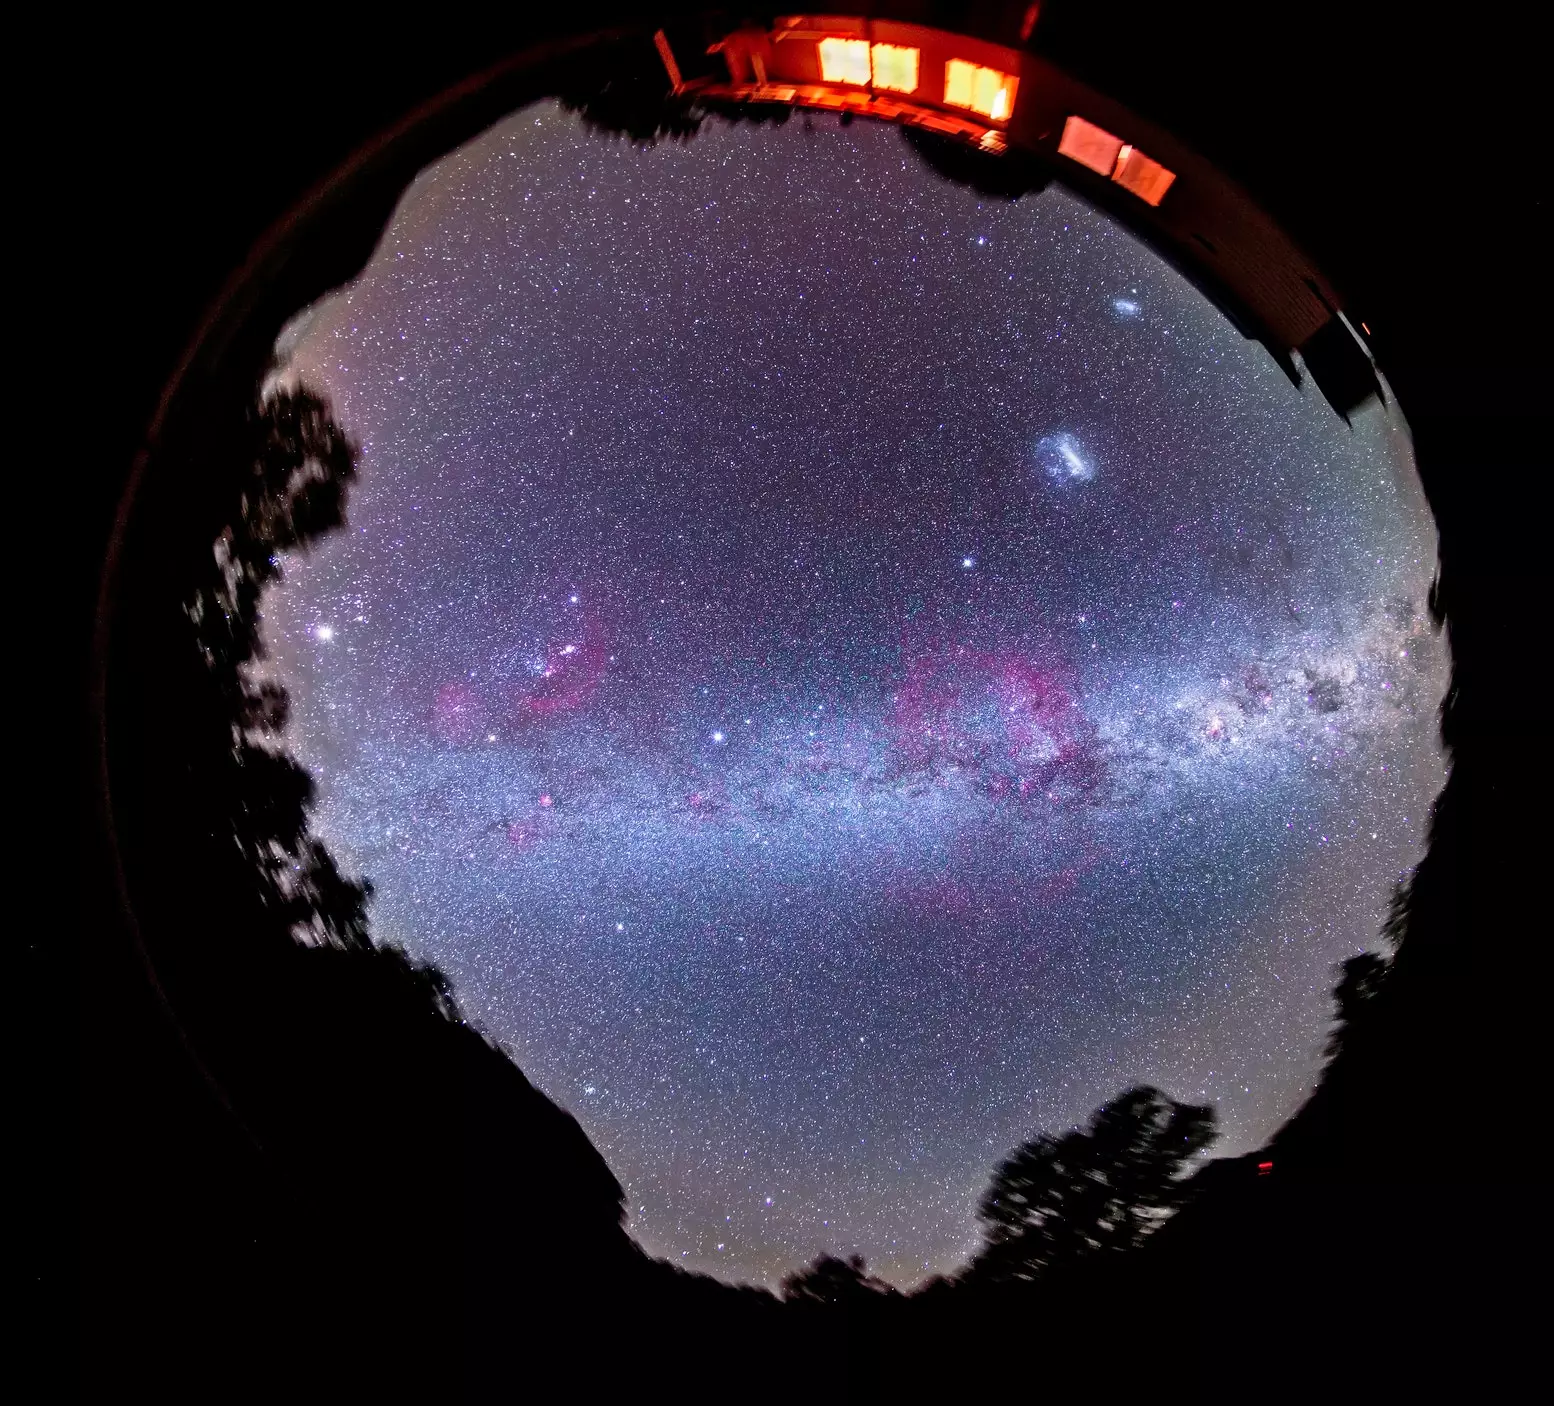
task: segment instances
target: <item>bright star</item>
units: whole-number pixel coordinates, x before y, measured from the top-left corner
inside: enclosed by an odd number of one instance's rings
[[[334,636],[334,631],[332,627],[328,625],[318,625],[314,632],[317,639],[322,642],[328,642],[332,640]]]

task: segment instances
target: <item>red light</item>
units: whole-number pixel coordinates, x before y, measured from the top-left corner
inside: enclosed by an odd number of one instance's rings
[[[1067,118],[1058,148],[1059,152],[1100,175],[1108,177],[1151,206],[1158,206],[1177,178],[1175,174],[1114,134],[1076,115]]]
[[[918,85],[920,49],[876,42],[871,49],[873,80],[875,88],[906,93],[913,93]]]
[[[1112,179],[1152,206],[1158,206],[1175,179],[1175,174],[1131,145],[1125,145],[1121,148]]]
[[[1116,167],[1118,157],[1124,145],[1121,138],[1075,115],[1067,119],[1059,144],[1059,152],[1103,176],[1111,176]]]
[[[1258,1175],[1265,1176],[1271,1174],[1274,1165],[1272,1161],[1267,1161],[1257,1164]]]
[[[945,105],[968,108],[995,121],[1006,121],[1010,115],[1019,81],[1016,76],[959,59],[951,59],[946,63],[944,97]]]
[[[820,40],[817,47],[824,81],[867,87],[871,79],[870,46],[866,40],[852,39],[832,36]]]

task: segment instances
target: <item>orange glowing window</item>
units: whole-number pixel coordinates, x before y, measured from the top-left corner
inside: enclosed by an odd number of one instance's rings
[[[1059,152],[1103,176],[1111,176],[1124,143],[1120,138],[1077,116],[1070,116],[1066,121],[1059,145]]]
[[[1108,131],[1077,116],[1067,118],[1059,145],[1059,152],[1103,176],[1107,176],[1152,206],[1158,206],[1177,177],[1175,173]]]
[[[967,108],[996,121],[1006,120],[1012,111],[1018,80],[1015,76],[957,59],[951,59],[946,63],[944,100],[946,105]]]
[[[876,88],[909,93],[917,89],[920,51],[916,48],[875,42],[872,47],[873,83]]]
[[[866,40],[829,37],[819,41],[818,48],[823,81],[867,86],[871,79],[870,45]]]
[[[1158,206],[1175,179],[1174,173],[1130,145],[1123,145],[1120,151],[1112,179],[1152,206]]]

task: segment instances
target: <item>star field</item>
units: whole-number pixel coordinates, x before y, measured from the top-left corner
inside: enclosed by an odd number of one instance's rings
[[[1424,612],[1436,543],[1402,426],[1378,406],[1348,427],[1136,240],[1062,190],[998,204],[938,180],[885,127],[798,117],[781,129],[711,126],[691,144],[636,151],[544,106],[515,115],[417,180],[360,280],[299,317],[282,338],[283,373],[325,393],[362,452],[348,528],[288,569],[265,609],[273,669],[293,691],[292,746],[321,782],[316,829],[375,888],[374,932],[447,970],[467,1014],[581,1122],[628,1190],[633,1232],[651,1252],[733,1279],[770,1283],[822,1250],[854,1253],[903,1286],[956,1266],[975,1244],[975,1200],[999,1156],[1038,1129],[1064,1129],[1131,1082],[1216,1104],[1230,1153],[1260,1143],[1310,1089],[1331,1011],[1332,964],[1371,944],[1443,775],[1434,731],[1446,660]]]

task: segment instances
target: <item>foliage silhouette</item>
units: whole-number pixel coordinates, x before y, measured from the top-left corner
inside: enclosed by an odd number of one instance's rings
[[[295,761],[265,743],[285,726],[289,701],[279,684],[251,680],[248,669],[260,658],[259,603],[265,588],[279,578],[281,553],[305,550],[316,538],[342,525],[349,488],[355,477],[355,450],[333,421],[324,402],[307,391],[280,391],[249,413],[246,428],[246,472],[233,483],[228,521],[214,547],[204,580],[196,584],[186,608],[216,698],[229,716],[231,746],[217,763],[216,792],[227,800],[225,819],[250,868],[258,902],[287,929],[314,942],[352,950],[368,948],[367,887],[344,878],[325,847],[307,835],[306,812],[315,792],[311,779]]]
[[[830,1307],[853,1306],[893,1295],[897,1292],[891,1285],[867,1273],[865,1259],[856,1253],[844,1260],[828,1254],[821,1254],[805,1269],[790,1274],[783,1279],[781,1288],[782,1298],[786,1303]]]
[[[670,91],[667,70],[653,38],[639,33],[614,39],[607,45],[608,59],[570,77],[558,94],[561,104],[596,134],[625,138],[637,146],[650,147],[664,140],[686,142],[698,135],[709,108],[695,99]],[[722,68],[722,61],[708,51],[709,40],[696,25],[689,30],[671,23],[668,27],[670,45],[685,78],[710,75]]]
[[[635,145],[649,148],[662,140],[687,142],[699,133],[702,117],[688,105],[664,94],[662,69],[658,73],[634,74],[611,73],[595,82],[575,85],[561,96],[562,106],[578,115],[590,130],[604,135],[623,136]]]
[[[900,130],[902,141],[927,167],[946,180],[965,186],[982,195],[1010,201],[1043,191],[1051,183],[1052,173],[1032,158],[1009,152],[993,153],[982,149],[969,140],[921,127],[903,126]]]
[[[1073,1266],[1092,1254],[1135,1249],[1185,1197],[1182,1168],[1207,1147],[1216,1135],[1211,1107],[1177,1103],[1150,1086],[1130,1089],[1094,1114],[1086,1131],[1074,1130],[1059,1138],[1043,1134],[1021,1145],[999,1165],[978,1209],[986,1244],[965,1274],[970,1281],[988,1284],[1028,1281]]]
[[[1339,980],[1334,992],[1336,1011],[1335,1025],[1327,1040],[1325,1050],[1329,1060],[1336,1059],[1342,1052],[1350,1032],[1363,1017],[1363,1009],[1380,991],[1390,969],[1388,958],[1367,950],[1339,964]]]

